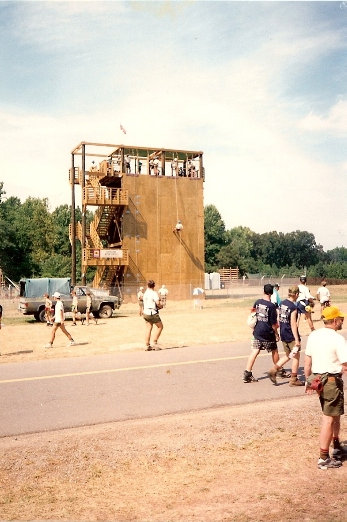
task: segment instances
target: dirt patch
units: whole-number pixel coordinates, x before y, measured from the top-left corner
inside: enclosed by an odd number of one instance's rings
[[[0,439],[0,520],[33,520],[202,521],[290,521],[305,520],[344,521],[346,517],[346,484],[347,464],[337,470],[320,471],[316,468],[320,414],[317,396],[304,396],[296,398],[159,417]],[[96,325],[71,327],[68,321],[67,326],[81,345],[66,349],[66,339],[59,333],[53,350],[45,351],[42,347],[48,339],[50,329],[42,324],[7,325],[0,333],[2,352],[1,363],[50,358],[143,349],[143,320],[137,316],[137,305],[126,305],[117,318]],[[251,303],[226,300],[205,301],[203,310],[193,310],[191,303],[169,303],[162,315],[165,326],[163,345],[208,343],[250,339],[250,330],[244,323]],[[340,307],[347,313],[347,304],[341,291]],[[300,328],[303,334],[309,333],[304,320]]]
[[[72,326],[71,318],[67,317],[66,326],[78,345],[69,347],[67,338],[58,330],[53,349],[48,350],[43,348],[50,338],[50,327],[36,321],[29,316],[24,323],[23,318],[17,310],[18,305],[16,301],[4,301],[4,327],[0,333],[1,358],[0,363],[25,361],[87,355],[102,353],[143,350],[145,328],[143,319],[139,317],[137,304],[130,303],[121,307],[112,319],[99,320],[96,326],[92,321],[89,327],[78,322],[76,326]],[[250,340],[250,330],[246,323],[246,318],[255,299],[249,297],[242,299],[229,298],[207,299],[203,302],[203,309],[194,309],[192,301],[168,301],[167,306],[160,312],[164,325],[164,330],[160,340],[164,348],[167,347]],[[340,302],[341,308],[347,311],[347,285],[331,288],[336,303]],[[305,320],[301,319],[300,330],[303,335],[307,335],[310,331]],[[317,327],[322,325],[319,316],[320,308],[317,304],[314,316]]]
[[[306,520],[345,521],[347,465],[337,470],[320,471],[316,469],[317,448],[320,412],[316,398],[304,396],[299,398],[161,417],[2,439],[0,445],[2,456],[0,474],[0,493],[1,519],[38,520],[84,520],[195,521]]]

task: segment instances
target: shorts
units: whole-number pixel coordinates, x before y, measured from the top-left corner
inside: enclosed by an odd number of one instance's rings
[[[72,304],[71,309],[72,312],[77,311],[77,308],[74,304],[73,306]]]
[[[309,301],[306,299],[304,300],[300,300],[302,301],[297,302],[297,307],[298,313],[303,314],[307,313],[305,308],[309,305]]]
[[[319,396],[319,398],[323,414],[329,416],[340,416],[344,414],[344,402],[343,379],[338,376],[329,376],[327,381],[324,386],[322,392]]]
[[[295,341],[288,342],[284,341],[282,341],[282,344],[286,355],[288,358],[290,354],[295,346]],[[297,352],[298,354],[301,350],[301,348],[297,346]]]
[[[251,348],[253,349],[262,350],[266,350],[270,352],[277,350],[277,345],[276,341],[264,341],[258,340],[253,338],[251,342]]]
[[[143,316],[146,322],[150,323],[151,324],[155,324],[161,322],[161,317],[160,319],[159,313],[155,313],[157,314],[149,315],[144,314]]]

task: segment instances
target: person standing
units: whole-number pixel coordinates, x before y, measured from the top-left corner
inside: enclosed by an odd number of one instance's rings
[[[93,318],[95,323],[96,324],[97,324],[97,320],[96,318],[91,311],[92,307],[92,298],[91,293],[92,292],[88,291],[86,293],[86,310],[85,314],[86,316],[85,321],[86,319],[86,325],[89,326],[89,322],[91,318]]]
[[[143,316],[144,303],[143,302],[144,292],[144,288],[142,285],[139,289],[139,292],[137,293],[137,297],[139,308],[139,315],[142,316]]]
[[[276,307],[271,301],[271,296],[273,293],[273,286],[270,284],[265,284],[263,298],[257,300],[254,304],[252,310],[257,316],[257,321],[253,333],[253,338],[251,344],[251,351],[243,377],[243,382],[246,383],[257,382],[252,373],[252,369],[255,361],[260,351],[265,350],[271,352],[273,363],[276,364],[279,359],[277,344],[279,340],[277,321],[277,311]]]
[[[292,359],[292,372],[290,377],[289,386],[304,386],[304,383],[297,378],[300,358],[301,342],[297,324],[297,309],[295,302],[299,294],[299,290],[298,285],[288,289],[288,299],[285,299],[280,303],[278,311],[280,330],[280,335],[285,354],[273,367],[268,373],[270,379],[276,386],[277,382],[276,377],[278,373],[289,360]]]
[[[327,283],[325,280],[323,280],[320,287],[318,288],[317,293],[317,299],[319,300],[321,307],[321,313],[326,306],[329,306],[330,298],[330,292],[328,288],[326,287]]]
[[[160,302],[161,302],[163,309],[166,305],[168,292],[168,290],[165,285],[162,285],[158,292],[159,298],[160,296]]]
[[[55,292],[52,297],[56,300],[55,311],[54,321],[53,328],[51,334],[50,342],[44,346],[47,348],[52,348],[56,333],[57,329],[60,328],[65,335],[67,336],[70,342],[69,345],[72,346],[76,344],[71,335],[66,329],[64,323],[65,317],[63,304],[61,300],[61,296],[59,292]]]
[[[145,351],[160,350],[160,348],[158,345],[158,340],[162,332],[163,328],[163,324],[159,315],[159,311],[162,307],[158,294],[154,289],[155,287],[155,283],[153,280],[149,280],[147,284],[148,287],[144,293],[143,299],[144,305],[143,315],[146,325],[145,342],[146,346]],[[154,335],[153,348],[151,345],[151,335],[154,324],[157,329],[155,337]]]
[[[46,293],[44,294],[45,300],[45,313],[46,325],[49,326],[53,326],[52,304],[52,300],[50,298],[48,293]]]
[[[273,293],[271,297],[271,302],[277,307],[280,305],[281,301],[281,299],[279,293],[279,288],[280,288],[279,284],[275,283],[273,289]]]
[[[305,275],[301,275],[300,278],[300,284],[298,285],[299,291],[299,295],[297,301],[297,306],[299,314],[304,314],[307,321],[311,330],[311,331],[315,330],[312,319],[312,310],[314,303],[315,298],[311,294],[309,289],[307,286],[307,279]],[[300,315],[298,317],[298,324],[300,320]]]
[[[341,331],[345,315],[336,307],[331,306],[324,309],[322,315],[324,327],[313,332],[309,335],[305,352],[305,363],[304,368],[306,380],[306,393],[314,393],[314,382],[320,381],[320,388],[319,399],[323,415],[319,440],[320,444],[320,452],[318,460],[318,469],[336,468],[341,466],[340,459],[347,455],[347,449],[341,445],[339,438],[340,430],[340,418],[344,413],[344,396],[342,372],[347,372],[347,347],[346,340],[336,332]],[[332,458],[330,458],[329,451],[331,442],[333,442]]]

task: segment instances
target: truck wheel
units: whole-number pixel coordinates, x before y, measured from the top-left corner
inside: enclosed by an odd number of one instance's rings
[[[37,320],[43,323],[45,323],[46,322],[45,311],[43,308],[38,314],[38,318]],[[36,319],[36,316],[35,317]]]
[[[111,306],[109,305],[103,305],[100,309],[98,315],[101,318],[111,318],[112,316],[113,311]]]

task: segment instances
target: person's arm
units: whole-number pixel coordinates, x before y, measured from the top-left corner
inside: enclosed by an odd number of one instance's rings
[[[304,372],[306,379],[311,375],[312,371],[312,357],[306,354],[305,353],[304,371]]]
[[[344,373],[347,373],[347,362],[342,364],[342,368]]]

